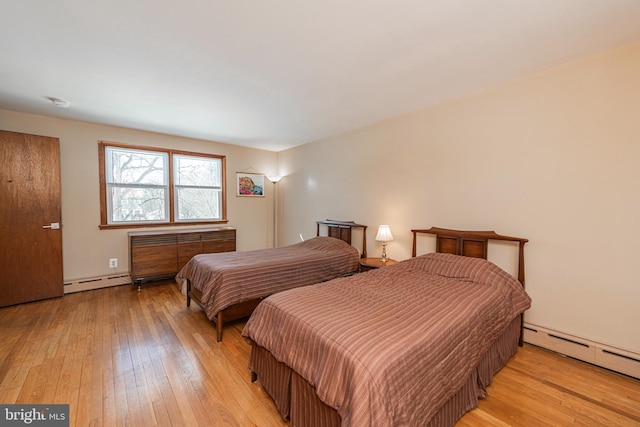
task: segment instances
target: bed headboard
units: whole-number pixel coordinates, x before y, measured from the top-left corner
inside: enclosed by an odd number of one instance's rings
[[[412,256],[416,257],[416,246],[417,234],[422,233],[432,234],[436,235],[436,252],[447,253],[471,257],[475,257],[487,259],[488,240],[496,240],[509,241],[518,243],[519,248],[518,269],[518,279],[523,286],[525,281],[524,264],[524,245],[529,239],[506,236],[498,234],[493,231],[463,231],[433,227],[429,229],[415,229],[411,230],[413,234],[413,241]]]
[[[361,258],[367,258],[366,247],[366,231],[367,227],[366,225],[358,224],[353,221],[339,221],[326,219],[326,220],[316,221],[317,227],[317,236],[320,236],[320,231],[321,225],[327,225],[327,236],[337,238],[351,244],[352,228],[363,228],[363,244],[361,252]]]

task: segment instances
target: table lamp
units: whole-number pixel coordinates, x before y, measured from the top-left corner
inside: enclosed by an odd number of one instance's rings
[[[382,252],[380,260],[385,263],[388,259],[386,255],[386,245],[388,241],[392,241],[393,237],[391,233],[389,225],[380,225],[375,240],[382,242]]]

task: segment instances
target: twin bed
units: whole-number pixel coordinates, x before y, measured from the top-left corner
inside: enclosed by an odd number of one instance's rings
[[[253,382],[258,379],[292,427],[429,426],[452,425],[467,411],[477,406],[478,398],[486,395],[485,388],[522,343],[522,316],[532,302],[524,290],[524,239],[487,232],[460,231],[437,228],[413,230],[413,258],[380,269],[358,274],[359,257],[366,257],[366,226],[352,222],[318,221],[317,237],[307,241],[281,248],[195,256],[175,277],[186,283],[187,305],[194,299],[217,326],[217,340],[221,341],[224,322],[250,316],[242,333],[251,346],[250,368]],[[518,279],[486,260],[489,240],[509,241],[518,246]],[[436,252],[417,256],[417,239],[426,234],[435,236]],[[352,229],[362,229],[362,252],[351,246]],[[328,236],[320,236],[320,226],[327,226]]]
[[[193,299],[205,312],[208,318],[216,324],[217,341],[222,341],[224,323],[249,316],[260,302],[269,295],[289,289],[324,282],[337,277],[358,273],[360,257],[366,258],[366,230],[367,226],[350,221],[318,220],[316,237],[299,243],[283,247],[246,251],[196,255],[183,267],[176,277],[187,296],[187,307]],[[351,245],[355,230],[361,230],[361,250]],[[325,228],[327,236],[320,235]]]
[[[255,310],[242,332],[252,347],[250,366],[253,381],[258,378],[273,399],[282,416],[290,419],[291,426],[329,427],[334,426],[399,426],[452,425],[467,411],[476,406],[493,376],[516,352],[521,339],[522,313],[530,307],[531,300],[524,291],[524,239],[499,235],[493,232],[467,232],[434,228],[426,230],[413,230],[414,247],[412,258],[380,269],[276,294],[264,300]],[[488,240],[513,241],[518,247],[518,280],[487,260]],[[436,253],[416,256],[416,239],[424,233],[436,235]]]

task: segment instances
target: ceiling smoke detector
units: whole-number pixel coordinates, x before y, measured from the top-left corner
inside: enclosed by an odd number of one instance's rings
[[[69,108],[69,104],[70,105],[67,101],[57,98],[49,98],[51,101],[53,106],[57,108],[61,108],[64,109]]]

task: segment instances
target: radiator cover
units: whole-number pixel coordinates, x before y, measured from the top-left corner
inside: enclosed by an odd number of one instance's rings
[[[558,353],[640,379],[640,354],[585,339],[524,322],[524,341],[528,343],[554,351]]]
[[[130,273],[132,282],[139,284],[148,281],[174,277],[187,262],[195,255],[205,253],[227,252],[236,250],[236,230],[231,227],[218,227],[216,228],[146,232],[134,232],[128,233],[130,254]]]

